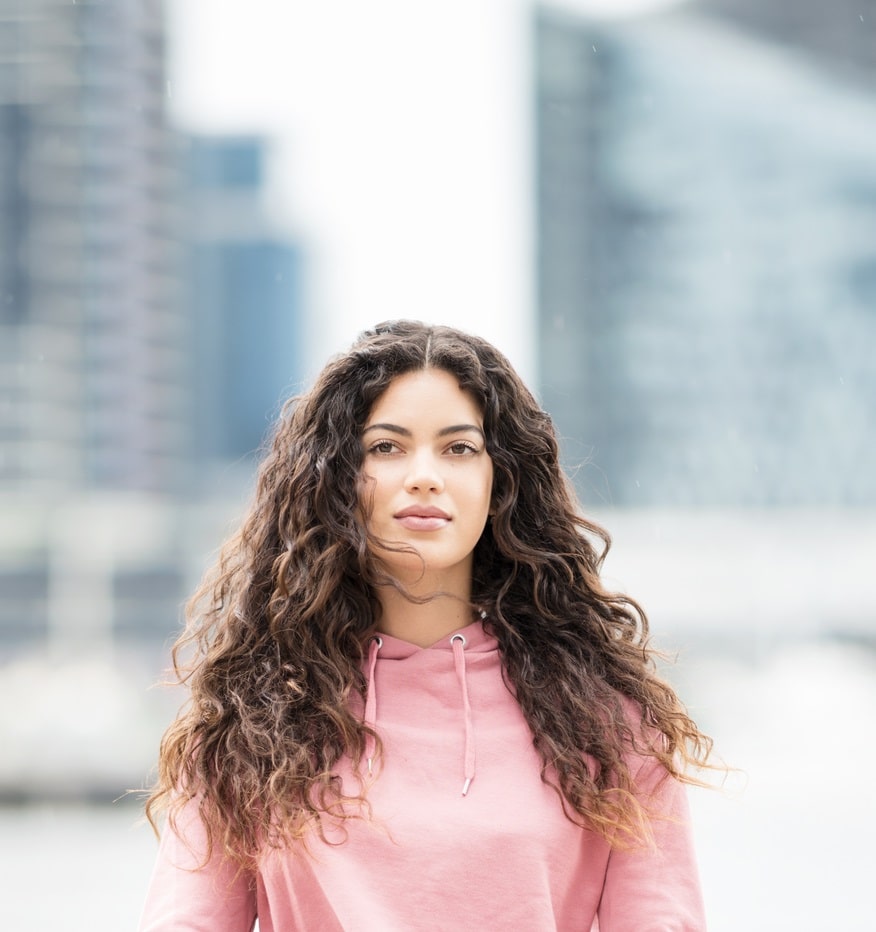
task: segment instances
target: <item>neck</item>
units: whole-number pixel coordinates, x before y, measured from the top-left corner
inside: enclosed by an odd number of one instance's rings
[[[378,596],[381,608],[377,631],[422,647],[427,647],[441,640],[451,633],[471,623],[473,619],[471,608],[467,596],[463,598],[453,594],[437,595],[429,601],[421,604],[412,602],[394,589],[388,588],[380,591]],[[418,596],[425,594],[417,591]]]

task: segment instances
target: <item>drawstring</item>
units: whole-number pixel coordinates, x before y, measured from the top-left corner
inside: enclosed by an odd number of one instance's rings
[[[452,636],[450,641],[453,652],[455,669],[459,680],[463,703],[465,739],[464,764],[464,775],[465,779],[461,795],[466,796],[475,775],[475,754],[471,710],[468,693],[466,675],[466,665],[464,649],[467,641],[463,635],[457,633]]]
[[[464,780],[462,795],[466,796],[475,775],[476,760],[471,709],[467,686],[465,653],[466,639],[462,634],[456,633],[450,639],[453,654],[455,671],[459,682],[463,705],[465,746],[464,751]],[[376,729],[377,719],[377,692],[375,675],[378,653],[383,644],[382,638],[374,636],[369,644],[366,700],[365,705],[364,722],[372,730]],[[369,733],[366,737],[365,757],[369,776],[373,775],[373,761],[376,749],[375,736]]]
[[[376,728],[377,705],[375,679],[375,672],[378,652],[384,643],[380,637],[376,636],[371,639],[369,647],[368,662],[367,687],[364,721],[372,730]],[[366,737],[366,755],[367,767],[369,776],[373,775],[373,762],[376,746],[374,735],[369,733]]]

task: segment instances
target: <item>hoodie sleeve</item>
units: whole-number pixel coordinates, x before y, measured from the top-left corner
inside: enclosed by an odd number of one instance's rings
[[[141,932],[252,932],[257,912],[254,878],[216,852],[205,864],[206,834],[198,812],[197,800],[192,800],[178,815],[175,831],[169,824],[165,827],[139,926]]]
[[[644,804],[651,817],[653,845],[632,850],[615,850],[610,854],[598,914],[599,932],[705,932],[706,923],[692,836],[689,808],[685,786],[667,774],[663,766],[653,758],[648,758],[640,770],[636,782]]]

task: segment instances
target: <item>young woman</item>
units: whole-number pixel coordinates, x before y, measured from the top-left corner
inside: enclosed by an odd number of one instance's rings
[[[452,329],[402,321],[380,325],[324,369],[313,388],[285,408],[261,469],[252,510],[190,605],[190,624],[175,650],[177,673],[190,687],[192,700],[163,738],[158,782],[146,807],[151,820],[166,808],[169,815],[142,920],[141,930],[251,930],[257,917],[260,930],[585,930],[644,932],[705,929],[683,784],[688,766],[705,764],[710,746],[668,685],[655,674],[644,615],[630,598],[605,591],[598,574],[608,535],[580,516],[560,467],[554,427],[504,357],[487,342]]]

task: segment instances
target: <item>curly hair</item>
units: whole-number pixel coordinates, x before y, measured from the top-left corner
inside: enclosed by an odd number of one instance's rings
[[[636,755],[659,759],[668,774],[693,783],[689,767],[706,765],[712,741],[700,732],[669,685],[658,676],[645,615],[633,599],[604,590],[598,573],[611,541],[605,531],[581,516],[560,463],[555,427],[503,355],[488,342],[450,328],[397,320],[363,333],[349,352],[330,361],[309,392],[286,403],[260,468],[252,509],[188,605],[188,625],[172,651],[176,677],[190,687],[190,700],[162,739],[157,782],[145,807],[151,822],[166,808],[172,820],[183,805],[197,799],[211,851],[216,844],[241,864],[252,864],[262,847],[304,839],[327,815],[348,819],[351,801],[367,807],[366,793],[345,797],[335,766],[345,754],[358,772],[369,737],[380,748],[379,737],[354,713],[353,694],[364,697],[363,653],[379,619],[375,589],[388,581],[376,563],[358,510],[363,428],[372,406],[398,375],[431,368],[448,371],[482,408],[487,451],[494,465],[492,516],[475,548],[471,599],[499,644],[505,679],[531,729],[543,779],[558,790],[566,816],[620,846],[647,831],[631,762]]]

